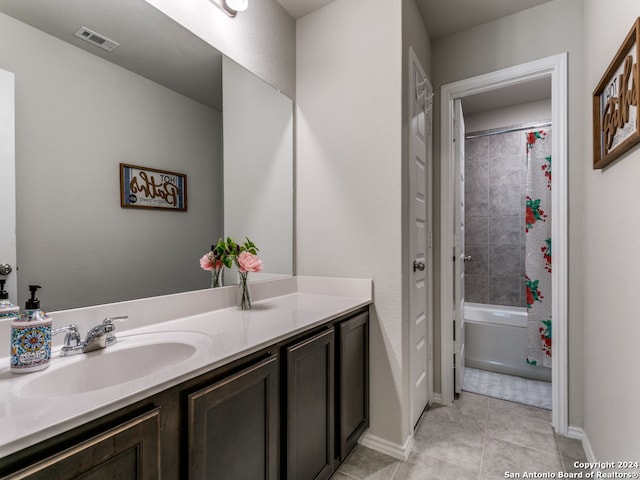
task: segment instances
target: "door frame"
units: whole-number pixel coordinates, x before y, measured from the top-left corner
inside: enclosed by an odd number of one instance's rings
[[[411,181],[413,165],[413,145],[411,141],[413,108],[413,99],[416,93],[416,87],[413,69],[414,65],[426,83],[425,95],[431,95],[431,108],[425,112],[425,118],[427,134],[425,138],[426,147],[425,158],[425,201],[427,205],[427,211],[425,231],[427,244],[425,248],[426,271],[425,276],[427,297],[425,314],[427,347],[425,360],[426,364],[425,372],[427,376],[427,406],[434,400],[433,385],[433,336],[433,205],[433,190],[432,186],[433,172],[433,99],[434,89],[421,63],[412,46],[409,46],[408,59],[408,103],[407,107],[408,117],[408,147],[407,166],[409,174],[409,181]],[[411,384],[413,376],[412,362],[413,336],[414,332],[412,315],[408,313],[409,320],[408,333],[409,339],[408,343],[409,355],[407,372],[408,376],[408,399],[410,431],[413,433],[419,418],[413,418],[413,389]],[[412,221],[408,222],[410,252],[413,256],[413,236],[411,230]],[[414,218],[414,205],[412,199],[408,200],[408,219]],[[408,287],[413,281],[413,269],[408,267],[406,276]],[[411,310],[411,292],[408,292],[408,310]],[[414,258],[408,257],[411,263]],[[407,188],[408,194],[411,189]]]
[[[453,192],[454,219],[453,246],[453,256],[454,260],[453,271],[454,278],[453,287],[453,307],[452,318],[455,329],[453,334],[454,338],[454,393],[461,393],[465,364],[464,324],[465,272],[465,213],[466,201],[464,193],[465,171],[465,125],[461,99],[455,99],[454,104],[454,123],[453,138],[454,142],[453,173],[454,177]]]
[[[455,100],[468,96],[530,81],[539,78],[550,77],[552,94],[552,124],[554,140],[552,146],[552,155],[554,159],[552,196],[553,212],[551,223],[554,250],[552,280],[552,316],[554,324],[552,351],[552,424],[558,434],[568,435],[568,343],[567,334],[568,312],[568,166],[567,146],[568,126],[567,52],[444,85],[441,88],[441,223],[440,241],[441,245],[440,285],[441,337],[441,402],[445,405],[451,404],[454,398],[453,365],[454,344],[452,335],[453,329],[453,262],[448,260],[452,258],[453,246],[453,193],[454,171],[452,164],[454,158],[453,141],[453,105]]]

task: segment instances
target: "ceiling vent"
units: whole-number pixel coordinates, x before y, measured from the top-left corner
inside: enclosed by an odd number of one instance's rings
[[[75,36],[95,45],[99,47],[108,51],[112,51],[120,45],[116,42],[83,26],[79,30],[74,33]]]

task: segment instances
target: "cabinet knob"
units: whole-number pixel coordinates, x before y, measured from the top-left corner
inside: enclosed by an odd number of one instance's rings
[[[414,260],[413,265],[413,270],[414,272],[419,271],[424,271],[426,266],[424,261],[422,261]]]
[[[12,268],[11,265],[4,263],[2,264],[0,264],[0,275],[6,276],[10,274],[12,272]]]

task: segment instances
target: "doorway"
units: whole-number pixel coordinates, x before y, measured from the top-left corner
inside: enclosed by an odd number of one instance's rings
[[[552,346],[552,423],[557,433],[566,435],[568,430],[567,325],[567,171],[567,54],[561,54],[441,86],[441,109],[441,281],[441,402],[446,405],[452,403],[454,396],[454,355],[457,349],[453,335],[455,330],[454,311],[454,292],[455,268],[452,260],[455,245],[454,224],[456,203],[454,197],[456,190],[456,148],[454,140],[455,130],[454,122],[456,101],[485,92],[496,91],[542,78],[551,78],[551,120],[554,127],[554,142],[552,148],[554,163],[552,199],[554,212],[551,227],[554,243],[554,267],[552,275],[552,290],[553,300],[552,311],[554,340]]]

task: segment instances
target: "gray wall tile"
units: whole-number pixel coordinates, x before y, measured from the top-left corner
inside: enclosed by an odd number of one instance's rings
[[[489,138],[485,136],[486,137],[480,137],[469,139],[465,141],[465,162],[483,162],[487,164],[489,153]]]
[[[465,301],[476,303],[489,303],[489,284],[488,275],[479,275],[467,274],[465,271]]]
[[[489,217],[481,216],[475,216],[467,218],[465,225],[465,246],[485,246],[489,245]]]
[[[524,231],[524,226],[520,220],[520,215],[516,216],[509,216],[489,217],[488,226],[489,224],[489,245],[499,246],[500,245],[508,245],[515,246],[521,244],[521,232]]]
[[[522,267],[521,250],[521,246],[489,246],[489,275],[507,275],[520,276]]]
[[[489,162],[490,187],[501,186],[506,186],[510,185],[517,186],[521,185],[521,169],[522,171],[521,159],[519,155],[511,155],[505,156],[492,157]]]
[[[526,297],[524,289],[524,247],[525,241],[524,224],[526,185],[526,154],[525,137],[521,131],[468,139],[465,144],[465,247],[467,255],[471,255],[473,260],[465,265],[466,279],[465,284],[467,301],[515,306],[526,304]]]
[[[465,263],[465,274],[487,275],[489,272],[489,247],[485,246],[469,246],[465,248],[465,254],[472,257],[471,261]]]
[[[486,165],[481,162],[474,162],[466,163],[465,161],[465,195],[469,188],[489,188],[489,173],[490,169]]]
[[[498,186],[490,188],[489,195],[489,214],[497,216],[508,216],[519,215],[522,209],[521,200],[521,186]]]
[[[527,307],[526,298],[526,280],[524,276],[520,278],[520,302],[519,306],[522,307]]]
[[[514,276],[489,276],[489,304],[512,306],[518,305],[520,298],[520,277]]]
[[[465,214],[467,218],[475,216],[488,216],[489,190],[488,188],[470,188],[465,190]]]
[[[489,136],[489,155],[512,155],[525,153],[526,145],[526,138],[523,132],[512,132],[496,135]]]

